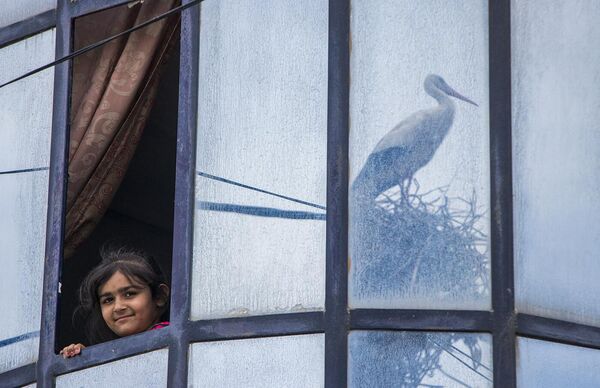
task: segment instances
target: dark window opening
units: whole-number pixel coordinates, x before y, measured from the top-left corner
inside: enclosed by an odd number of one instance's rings
[[[87,345],[83,324],[72,318],[78,303],[78,289],[83,279],[90,270],[100,262],[99,250],[106,245],[114,247],[123,246],[140,250],[155,260],[170,284],[171,276],[175,171],[178,103],[179,65],[179,29],[173,26],[170,41],[163,49],[164,58],[155,66],[160,78],[157,82],[156,95],[146,119],[141,136],[129,163],[123,171],[124,176],[102,217],[89,235],[70,252],[65,251],[61,272],[61,290],[59,299],[58,325],[56,347],[57,352],[68,344],[81,342]],[[78,45],[78,23],[102,15],[106,10],[75,20],[74,41]],[[71,110],[77,109],[76,92],[72,91]],[[136,98],[143,99],[143,94],[149,90],[142,87]],[[133,62],[125,71],[135,71]],[[75,113],[71,112],[72,124]],[[72,66],[78,65],[76,60]],[[69,221],[67,216],[67,231]]]

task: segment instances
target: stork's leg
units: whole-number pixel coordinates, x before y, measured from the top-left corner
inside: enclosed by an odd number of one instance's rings
[[[400,183],[400,189],[401,195],[400,202],[403,203],[407,203],[407,205],[409,201],[408,195],[410,180],[402,180]]]
[[[412,183],[412,176],[405,179],[400,183],[401,195],[401,202],[410,205],[410,200],[409,196],[410,192],[410,188]]]

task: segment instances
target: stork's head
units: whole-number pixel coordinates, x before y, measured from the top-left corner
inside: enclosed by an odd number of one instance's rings
[[[425,79],[424,84],[424,88],[427,93],[435,98],[441,92],[445,94],[456,98],[474,105],[479,106],[476,103],[464,96],[457,92],[447,84],[445,80],[441,76],[434,74],[429,74]]]

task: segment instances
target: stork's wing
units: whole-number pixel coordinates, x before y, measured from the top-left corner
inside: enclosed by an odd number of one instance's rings
[[[401,167],[407,155],[407,149],[404,147],[392,147],[370,155],[352,185],[352,189],[355,193],[370,198],[374,198],[388,189],[400,183],[402,179],[407,178],[408,171]]]
[[[427,131],[434,121],[437,112],[435,108],[416,112],[401,122],[382,138],[371,153],[354,182],[352,188],[354,192],[370,198],[374,198],[384,191],[411,177],[423,164],[422,159],[428,160],[430,156],[426,154],[422,157],[414,159],[420,153],[419,141]]]
[[[410,148],[414,144],[419,133],[424,127],[430,125],[432,109],[417,111],[416,112],[398,124],[385,135],[381,139],[374,149],[371,154],[381,152],[389,148]]]

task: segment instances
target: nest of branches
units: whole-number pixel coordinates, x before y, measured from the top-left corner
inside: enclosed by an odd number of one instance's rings
[[[489,279],[488,238],[483,230],[485,213],[478,205],[474,191],[470,198],[448,197],[448,186],[421,193],[417,180],[413,180],[404,190],[380,195],[376,201],[358,197],[351,198],[352,218],[350,233],[352,278],[350,284],[352,296],[365,304],[373,306],[389,305],[388,301],[400,300],[418,307],[423,305],[423,301],[433,299],[442,304],[453,305],[462,300],[472,302],[489,296]],[[354,377],[356,385],[361,386],[368,381],[361,379],[377,377],[377,386],[418,387],[426,376],[433,376],[434,371],[443,369],[439,359],[445,352],[455,358],[462,357],[462,364],[473,371],[475,377],[491,381],[485,374],[491,374],[490,369],[481,365],[481,350],[478,336],[470,334],[409,332],[389,333],[369,333],[368,346],[364,346],[355,362],[361,373]]]
[[[379,196],[375,202],[362,201],[359,197],[352,200],[352,220],[350,235],[354,293],[360,299],[432,298],[452,301],[480,299],[489,295],[489,280],[488,239],[482,229],[484,213],[478,206],[475,192],[468,198],[448,197],[448,186],[422,193],[417,181],[413,180],[405,191]]]

